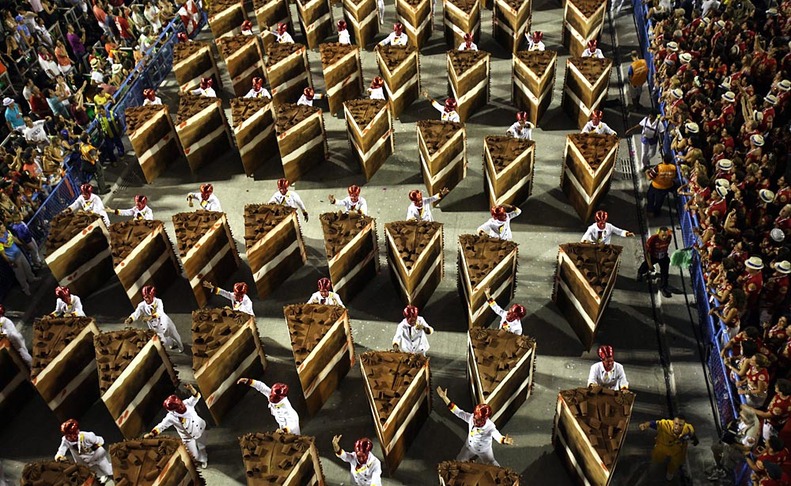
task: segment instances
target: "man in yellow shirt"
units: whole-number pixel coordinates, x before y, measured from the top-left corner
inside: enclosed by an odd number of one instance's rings
[[[640,108],[640,99],[642,92],[643,85],[646,83],[648,74],[648,68],[647,63],[644,59],[640,59],[637,52],[633,50],[631,53],[631,63],[628,70],[629,87],[633,103],[636,108]]]
[[[654,217],[659,217],[666,197],[674,189],[677,173],[673,157],[669,155],[665,155],[662,162],[648,170],[647,176],[651,181],[647,194],[647,211],[653,214]]]
[[[686,422],[685,415],[678,413],[673,420],[665,419],[644,422],[639,425],[640,430],[644,431],[650,428],[657,431],[654,448],[652,454],[652,462],[662,464],[669,459],[666,470],[666,477],[668,481],[672,480],[678,470],[685,462],[688,444],[691,440],[693,445],[697,446],[699,442],[692,425]]]

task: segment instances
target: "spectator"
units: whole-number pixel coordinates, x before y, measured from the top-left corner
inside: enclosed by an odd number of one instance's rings
[[[100,195],[110,192],[106,184],[102,165],[99,159],[99,150],[91,143],[87,133],[83,133],[80,138],[79,148],[82,162],[81,167],[82,171],[90,175],[95,175]]]
[[[17,239],[5,225],[3,222],[0,222],[0,255],[13,270],[16,278],[25,295],[30,296],[31,292],[30,285],[39,281],[41,279],[34,275],[32,270],[26,258],[22,252],[21,247],[23,243]]]
[[[27,142],[36,145],[45,145],[49,143],[48,135],[44,127],[46,121],[51,120],[51,117],[46,117],[46,119],[33,122],[30,117],[24,117],[25,126],[21,131],[24,137]]]
[[[67,50],[65,46],[61,40],[58,40],[55,44],[54,54],[57,61],[59,72],[63,75],[67,75],[73,70],[72,61],[68,54]]]
[[[38,52],[38,61],[41,68],[48,77],[53,81],[60,73],[60,69],[59,71],[58,65],[54,58],[45,47],[39,47]]]
[[[32,93],[29,99],[32,114],[39,118],[44,118],[53,116],[53,115],[46,98],[37,86],[32,86]]]
[[[67,101],[68,97],[62,96],[64,97],[59,96],[55,90],[45,89],[44,91],[44,95],[51,110],[55,116],[60,116],[68,118],[70,117],[69,111],[63,101]]]
[[[109,159],[114,164],[118,157],[122,157],[125,153],[122,137],[124,133],[119,121],[112,109],[105,110],[97,110],[96,117],[104,137],[103,148]],[[117,158],[116,156],[116,150],[118,153]]]
[[[709,472],[708,479],[712,481],[724,480],[729,477],[736,468],[741,465],[746,455],[750,453],[757,444],[760,438],[761,424],[754,413],[745,409],[740,412],[738,421],[729,425],[723,433],[722,438],[711,447],[715,462],[715,468]]]
[[[154,2],[155,1],[151,1],[146,4],[144,11],[144,16],[148,21],[153,29],[154,33],[158,34],[163,28],[162,21],[160,16],[160,12],[157,6]]]
[[[6,97],[3,101],[3,105],[5,108],[5,116],[6,124],[9,130],[9,131],[22,130],[25,124],[20,108],[12,98]]]
[[[784,379],[777,379],[774,390],[775,394],[766,407],[766,410],[760,410],[743,403],[742,408],[755,412],[758,417],[764,420],[762,436],[766,440],[773,436],[777,436],[779,432],[785,424],[791,412],[791,381]]]
[[[85,55],[86,51],[85,45],[86,39],[85,31],[81,29],[77,32],[77,27],[70,23],[66,27],[67,31],[66,38],[71,48],[72,52],[77,59],[81,59]]]

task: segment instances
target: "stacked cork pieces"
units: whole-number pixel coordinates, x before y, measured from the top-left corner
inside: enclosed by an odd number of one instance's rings
[[[447,51],[447,65],[450,94],[456,100],[458,105],[456,110],[459,115],[461,122],[465,122],[478,109],[487,105],[490,97],[490,53],[483,51],[460,51],[456,49]]]
[[[375,36],[379,33],[379,18],[376,0],[343,0],[344,17],[347,21],[347,27],[354,43],[362,49],[374,41]]]
[[[90,408],[98,398],[98,379],[96,359],[93,342],[94,336],[100,333],[94,319],[87,317],[58,317],[46,316],[34,322],[32,354],[31,381],[41,396],[59,420],[64,421],[73,417],[79,417]]]
[[[178,438],[161,437],[152,439],[130,440],[110,445],[109,451],[113,472],[113,479],[116,486],[140,486],[195,485],[205,484],[195,467],[193,460],[186,448]]]
[[[330,276],[333,286],[333,290],[340,295],[345,303],[362,290],[375,277],[379,270],[378,247],[375,220],[356,211],[352,211],[345,214],[341,212],[320,214],[320,218],[323,232]]]
[[[201,284],[202,279],[218,284],[223,282],[233,274],[240,265],[239,257],[225,213],[200,210],[195,212],[174,214],[173,218],[178,248],[183,270],[189,281],[199,307],[205,305],[209,298],[211,292]]]
[[[179,159],[182,153],[169,112],[168,105],[147,105],[127,108],[125,112],[126,132],[147,183],[151,183],[164,172],[173,161]]]
[[[496,466],[470,462],[448,461],[444,461],[438,465],[439,482],[440,486],[520,486],[520,478],[519,474],[510,469]]]
[[[295,304],[284,307],[284,314],[289,331],[295,363],[309,414],[313,415],[318,412],[354,364],[355,359],[353,341],[347,311],[344,307],[315,304]]]
[[[559,391],[553,430],[553,444],[570,473],[581,483],[597,486],[605,486],[610,484],[627,431],[636,395],[628,391],[617,391],[593,386],[591,387]]]
[[[484,138],[484,176],[485,182],[484,189],[488,197],[490,207],[507,204],[519,206],[525,202],[532,193],[533,181],[533,172],[535,164],[535,141],[525,140],[504,136],[491,135]]]
[[[239,438],[247,479],[248,486],[255,486],[267,484],[275,484],[283,486],[325,486],[325,481],[318,451],[313,437],[292,434],[277,431],[262,433],[248,433]]]
[[[420,76],[418,51],[411,45],[406,46],[376,46],[376,58],[380,73],[384,81],[384,86],[395,119],[418,98],[420,87]]]
[[[20,482],[21,486],[70,485],[79,486],[90,486],[97,484],[97,480],[89,468],[84,465],[69,462],[47,461],[29,463],[25,465]]]
[[[498,43],[513,54],[517,52],[526,32],[529,32],[532,19],[532,0],[493,0],[484,0],[484,7],[493,9],[492,15],[493,31],[492,35]]]
[[[287,0],[253,0],[254,17],[256,18],[265,51],[268,51],[271,46],[277,43],[276,37],[273,33],[279,23],[283,23],[288,25],[288,31],[293,38],[294,33],[289,9]]]
[[[518,108],[527,112],[529,121],[536,126],[551,103],[555,79],[555,74],[557,63],[557,52],[545,50],[546,51],[519,51],[513,56],[512,65],[512,101]]]
[[[561,188],[583,222],[588,221],[595,209],[608,190],[615,168],[619,146],[618,137],[614,135],[584,134],[568,134],[564,154],[563,170],[561,174]]]
[[[266,78],[270,85],[274,103],[278,105],[286,103],[296,103],[305,88],[313,85],[312,84],[306,49],[304,45],[297,43],[276,43],[267,47],[267,57],[265,62]]]
[[[298,16],[302,33],[306,39],[308,47],[312,49],[319,47],[319,45],[327,36],[332,35],[334,24],[332,16],[332,11],[328,0],[296,0]]]
[[[244,2],[240,0],[214,0],[209,4],[208,21],[214,39],[219,39],[225,36],[232,36],[241,34],[241,24],[247,19],[244,6]]]
[[[589,41],[598,38],[604,25],[607,1],[603,0],[565,0],[564,5],[563,38],[563,45],[568,48],[572,57],[579,57],[586,48]]]
[[[617,276],[622,246],[585,243],[570,243],[559,246],[558,261],[552,298],[572,327],[586,349],[592,346],[597,327],[611,297]]]
[[[514,294],[516,283],[518,245],[512,241],[507,241],[487,236],[471,235],[460,235],[458,259],[459,293],[466,305],[469,327],[487,327],[495,315],[488,305],[485,290],[490,289],[492,297],[500,300],[502,305],[507,305]]]
[[[370,180],[377,171],[394,151],[394,139],[393,122],[389,103],[383,100],[359,99],[344,102],[344,114],[347,126],[347,135],[354,155],[360,164],[361,168],[366,180]]]
[[[181,93],[188,93],[199,86],[201,78],[210,78],[214,80],[216,90],[221,87],[221,79],[214,59],[211,52],[211,44],[205,42],[191,41],[189,42],[179,42],[173,45],[173,72],[179,85]]]
[[[292,183],[297,181],[313,168],[325,161],[328,153],[328,148],[322,110],[317,107],[301,105],[294,103],[284,103],[277,107],[275,127],[277,135],[277,140],[285,177]]]
[[[395,0],[395,7],[398,20],[404,25],[404,31],[407,35],[410,46],[416,47],[418,50],[427,45],[434,28],[433,23],[432,0]]]
[[[218,48],[225,62],[226,69],[231,79],[233,92],[238,96],[243,96],[250,90],[254,76],[264,78],[264,71],[263,54],[259,37],[239,34],[227,36],[217,39]]]
[[[155,220],[130,220],[112,224],[109,229],[109,234],[114,270],[133,306],[137,305],[142,299],[142,286],[153,285],[161,292],[172,284],[180,275],[181,271],[171,243],[165,231],[163,222]]]
[[[330,113],[336,114],[342,110],[344,101],[359,98],[363,92],[363,80],[360,56],[360,47],[346,44],[334,43],[324,43],[319,46],[321,61]]]
[[[147,425],[155,418],[162,408],[162,397],[168,395],[178,384],[178,379],[172,363],[161,342],[152,330],[127,329],[119,331],[105,332],[94,336],[94,345],[99,376],[99,387],[101,398],[124,438],[132,439],[147,431]]]
[[[491,419],[498,427],[502,427],[518,410],[521,405],[530,397],[532,391],[536,361],[536,342],[532,337],[517,335],[505,330],[485,329],[470,329],[468,334],[467,371],[473,402],[490,404],[494,412]]]
[[[0,374],[0,412],[5,417],[13,417],[15,413],[22,409],[26,402],[32,395],[32,388],[27,384],[30,371],[27,364],[23,360],[9,338],[4,334],[0,333],[0,370],[3,370]]]
[[[609,85],[610,71],[612,64],[611,59],[602,59],[591,57],[582,58],[578,57],[572,57],[567,60],[564,82],[562,105],[564,109],[572,119],[577,121],[578,127],[582,128],[588,121],[592,112],[598,109],[603,103],[606,98]]]
[[[276,204],[257,204],[255,205],[246,205],[244,210],[245,230],[244,236],[248,260],[259,295],[263,300],[268,296],[283,282],[306,263],[306,252],[300,228],[296,209]]]
[[[277,154],[277,142],[274,127],[274,112],[271,98],[234,98],[230,99],[232,120],[232,129],[243,166],[246,175],[252,177],[255,171],[265,162]]]
[[[422,308],[429,299],[444,275],[444,252],[443,227],[442,223],[414,221],[398,221],[385,224],[385,237],[388,262],[390,269],[391,280],[404,303]]]
[[[394,473],[405,456],[409,446],[414,440],[431,412],[431,384],[429,359],[419,354],[385,351],[387,352],[369,351],[360,356],[361,370],[366,393],[382,451],[385,465],[390,475]]]
[[[262,377],[267,364],[254,317],[243,312],[226,309],[200,309],[192,312],[193,360],[193,369],[196,380],[215,423],[219,424],[221,420],[234,405],[238,403],[249,388],[235,385],[240,377]]]
[[[481,6],[479,0],[443,0],[444,24],[444,35],[447,46],[452,49],[456,49],[464,40],[464,34],[471,33],[476,43],[480,40],[480,12]]]
[[[110,247],[108,230],[100,216],[95,213],[64,211],[55,216],[51,221],[46,243],[47,255],[45,261],[53,276],[61,285],[69,287],[72,292],[84,297],[107,285],[114,275]]]
[[[466,130],[463,124],[452,122],[445,122],[438,120],[418,120],[417,125],[417,135],[422,174],[426,188],[431,195],[438,193],[442,188],[453,189],[466,177],[467,168],[466,147]]]
[[[190,168],[193,173],[203,166],[213,161],[231,149],[230,134],[220,98],[207,97],[188,94],[180,96],[177,118],[176,131]]]

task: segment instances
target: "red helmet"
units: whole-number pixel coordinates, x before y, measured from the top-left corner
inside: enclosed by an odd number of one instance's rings
[[[285,33],[287,30],[288,24],[286,23],[281,23],[278,23],[277,29],[277,33],[281,35]]]
[[[532,35],[532,39],[534,43],[537,43],[542,41],[544,35],[542,31],[535,31]]]
[[[470,33],[465,33],[463,39],[465,43],[469,46],[473,41],[474,39],[472,34]]]
[[[374,89],[382,88],[384,85],[384,81],[382,77],[378,76],[377,76],[372,79],[371,86],[371,88]]]
[[[499,205],[491,208],[490,211],[492,218],[493,218],[499,221],[507,221],[507,212],[504,206]]]
[[[492,408],[487,404],[479,404],[475,406],[473,413],[473,422],[476,427],[483,427],[492,414]]]
[[[241,30],[244,31],[252,31],[253,26],[251,21],[250,20],[246,20],[242,22],[241,26]]]
[[[313,100],[315,93],[314,89],[310,87],[307,87],[303,89],[303,95],[309,100]]]
[[[516,120],[519,122],[527,122],[528,120],[528,113],[524,111],[520,111],[516,113]]]
[[[361,192],[361,188],[357,185],[353,185],[355,184],[349,186],[347,190],[348,194],[351,198],[359,198]]]
[[[595,221],[597,225],[600,229],[604,229],[606,222],[607,224],[608,218],[608,214],[606,211],[600,210],[595,213]]]
[[[279,191],[283,194],[287,191],[290,185],[289,181],[285,178],[279,178],[277,182],[277,187]]]
[[[508,311],[508,315],[506,316],[507,320],[512,321],[510,320],[520,319],[524,318],[526,314],[526,310],[524,306],[520,304],[513,304]]]
[[[444,108],[445,112],[449,112],[454,111],[457,107],[457,103],[455,99],[450,97],[445,100],[445,103]]]
[[[167,410],[171,412],[175,412],[180,414],[184,414],[187,410],[183,402],[178,396],[174,395],[170,395],[165,399],[163,403],[163,407]]]
[[[342,19],[337,22],[337,31],[340,32],[347,29],[347,24],[345,20]]]
[[[408,196],[410,200],[411,201],[417,204],[420,203],[421,205],[423,200],[422,193],[420,190],[413,190],[411,191],[410,191]]]
[[[0,317],[4,317],[5,315],[5,308],[3,304],[0,304]]]
[[[258,91],[262,89],[263,85],[263,79],[257,76],[252,78],[252,88],[256,91]]]
[[[80,189],[81,193],[84,197],[88,198],[92,195],[93,189],[92,185],[88,183],[85,183],[80,186]]]
[[[606,371],[611,371],[614,365],[614,352],[612,347],[608,345],[603,345],[598,348],[598,354],[603,364]]]
[[[248,293],[248,287],[247,283],[243,282],[238,282],[234,284],[233,291],[237,301],[242,301],[244,296]]]
[[[317,282],[318,291],[323,292],[328,292],[332,291],[332,284],[330,279],[325,277],[324,278],[320,278]]]
[[[71,297],[71,294],[69,288],[64,286],[60,286],[56,287],[55,292],[56,297],[60,299],[65,301]]]
[[[603,112],[600,110],[596,110],[592,112],[590,116],[590,120],[596,125],[600,122],[603,116]]]
[[[142,294],[145,300],[152,300],[155,298],[156,294],[156,288],[151,285],[147,285],[142,288]]]
[[[152,89],[148,88],[143,90],[143,96],[151,101],[154,101],[156,97],[156,91]]]
[[[147,198],[145,195],[139,194],[134,197],[134,201],[136,206],[139,210],[142,210],[147,204]]]
[[[592,52],[596,51],[598,46],[598,41],[595,39],[593,39],[589,41],[587,45],[589,51]]]
[[[403,315],[407,320],[408,321],[416,319],[418,317],[419,311],[418,307],[411,305],[407,305],[403,310]]]
[[[359,438],[355,443],[354,448],[358,464],[363,464],[367,462],[369,454],[373,450],[373,445],[372,441],[368,438]]]
[[[213,185],[209,183],[205,184],[201,184],[200,189],[201,196],[203,200],[208,200],[208,199],[213,193]]]
[[[60,430],[62,434],[68,441],[73,442],[77,442],[80,430],[78,421],[75,419],[69,419],[60,425]]]
[[[201,78],[200,83],[200,88],[205,90],[206,89],[210,88],[213,84],[213,80],[210,78]]]
[[[393,26],[393,30],[397,35],[401,35],[403,32],[404,28],[402,23],[400,22],[396,22]]]
[[[179,42],[186,42],[188,41],[188,37],[186,33],[184,32],[180,32],[177,34],[177,38]]]
[[[289,389],[288,385],[281,383],[276,383],[272,386],[269,398],[269,402],[276,404],[278,403],[287,396]]]

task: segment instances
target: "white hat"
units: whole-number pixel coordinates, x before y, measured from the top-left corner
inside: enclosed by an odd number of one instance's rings
[[[687,63],[691,62],[692,58],[692,56],[690,53],[686,53],[686,52],[679,55],[679,58],[683,63]]]
[[[733,162],[729,159],[728,159],[722,158],[724,159],[720,159],[717,163],[717,167],[722,170],[727,172],[733,169]]]
[[[761,270],[764,266],[761,258],[756,256],[751,256],[753,257],[748,258],[745,263],[745,266],[751,269],[757,270]]]
[[[784,91],[788,91],[791,90],[791,81],[784,79],[778,83],[778,88]]]
[[[770,236],[772,240],[778,243],[779,243],[783,242],[785,238],[785,234],[782,230],[778,228],[775,228],[770,231]]]
[[[731,103],[735,102],[735,95],[732,91],[728,91],[722,95],[722,99],[727,102]]]
[[[722,198],[726,197],[729,191],[727,187],[720,185],[716,185],[715,189],[716,193],[720,195]]]
[[[98,66],[100,61],[99,60],[98,58],[94,58],[90,60],[90,66],[94,68]]]
[[[755,134],[750,137],[750,142],[754,144],[757,147],[761,147],[764,145],[765,141],[763,136],[759,134]]]
[[[719,178],[715,180],[715,185],[717,186],[721,186],[727,188],[729,188],[731,183],[727,179],[721,178]]]
[[[719,86],[726,89],[726,90],[730,90],[731,86],[730,77],[725,77],[721,82]]]
[[[674,52],[678,51],[678,47],[679,48],[677,43],[673,41],[666,43],[666,47],[669,51]]]
[[[683,99],[683,94],[684,94],[682,90],[678,88],[674,88],[676,89],[671,90],[671,95],[676,98],[680,100],[681,99]]]
[[[770,203],[774,200],[775,196],[774,192],[768,189],[761,189],[759,192],[759,196],[762,201],[766,203]]]
[[[707,17],[702,17],[701,20],[701,22],[707,26],[710,25],[711,21],[711,19]]]
[[[14,103],[14,101],[13,99],[9,97],[5,97],[3,100],[3,106],[9,106]]]
[[[113,64],[112,67],[112,73],[115,74],[121,72],[121,71],[123,68],[124,67],[120,64]]]
[[[684,126],[687,132],[692,133],[699,133],[699,127],[697,123],[695,122],[686,122]]]
[[[784,274],[788,274],[791,273],[791,264],[788,260],[785,260],[778,262],[773,265],[774,269],[779,272]]]
[[[777,97],[775,95],[771,94],[767,94],[764,100],[772,105],[776,105],[778,101]]]
[[[718,27],[723,28],[727,27],[725,21],[721,20],[719,20],[715,23]]]
[[[766,13],[767,15],[774,16],[778,15],[778,11],[776,7],[772,7],[768,9],[767,8]]]

